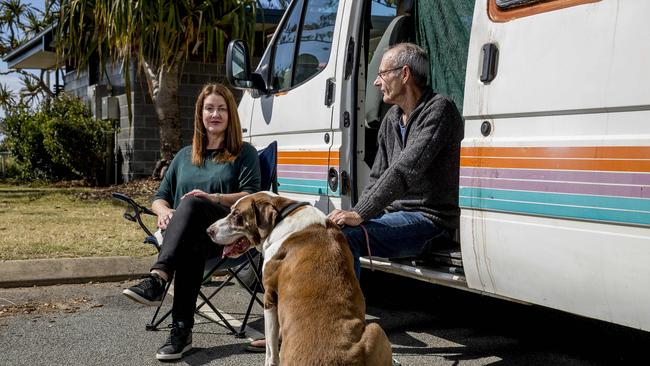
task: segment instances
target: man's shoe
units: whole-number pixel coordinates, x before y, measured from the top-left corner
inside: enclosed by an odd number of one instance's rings
[[[174,321],[168,338],[163,346],[159,348],[156,354],[156,358],[159,360],[176,360],[182,358],[184,353],[188,351],[192,348],[192,334],[191,327],[186,323],[179,321]]]
[[[166,287],[166,283],[157,273],[150,273],[143,281],[138,284],[125,289],[122,293],[129,298],[139,303],[151,306],[156,306],[161,304]]]

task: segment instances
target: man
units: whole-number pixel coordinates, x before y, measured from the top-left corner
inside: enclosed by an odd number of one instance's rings
[[[354,257],[355,275],[360,278],[360,255],[370,255],[393,258],[421,255],[425,242],[437,236],[449,236],[459,225],[458,191],[460,143],[463,136],[463,121],[453,102],[446,97],[433,93],[427,84],[428,62],[425,52],[419,46],[409,43],[401,43],[390,48],[383,56],[374,85],[381,89],[384,102],[394,105],[385,116],[378,135],[378,151],[372,169],[369,183],[352,211],[335,210],[327,216],[343,228]],[[259,339],[250,343],[245,349],[252,352],[265,352],[265,339]],[[367,243],[364,230],[369,234]]]
[[[393,105],[384,118],[378,134],[378,151],[371,170],[370,179],[359,200],[351,211],[335,210],[327,216],[342,227],[354,256],[354,265],[357,278],[360,274],[360,257],[369,255],[390,258],[409,257],[421,254],[427,241],[438,236],[450,236],[459,226],[458,190],[459,178],[460,143],[463,137],[463,121],[453,102],[448,98],[433,92],[427,83],[428,61],[424,50],[412,43],[400,43],[387,50],[382,58],[374,85],[382,90],[384,103]]]

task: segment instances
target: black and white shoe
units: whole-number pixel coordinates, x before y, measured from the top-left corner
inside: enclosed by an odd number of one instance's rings
[[[156,306],[161,304],[166,287],[166,283],[157,273],[150,273],[145,279],[138,284],[123,290],[123,294],[129,298],[139,303],[151,306]]]
[[[156,354],[156,358],[159,360],[176,360],[182,358],[184,353],[189,351],[192,347],[192,335],[191,326],[184,322],[178,321],[173,321],[170,334],[164,345],[160,347]]]

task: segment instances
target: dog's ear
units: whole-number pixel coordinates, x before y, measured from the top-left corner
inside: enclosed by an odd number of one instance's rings
[[[260,242],[264,241],[268,236],[275,226],[276,221],[278,214],[277,210],[268,202],[261,202],[257,204],[253,201],[253,206],[256,218],[256,222],[261,239]]]

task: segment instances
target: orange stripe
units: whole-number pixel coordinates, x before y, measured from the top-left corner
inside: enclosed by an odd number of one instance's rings
[[[605,146],[603,147],[465,147],[461,148],[461,156],[468,157],[525,157],[548,158],[571,158],[612,159],[650,159],[650,146]]]
[[[326,158],[330,157],[338,159],[339,157],[339,151],[332,151],[331,153],[327,151],[278,151],[278,157],[283,158]]]
[[[339,164],[338,159],[326,159],[328,158],[320,159],[321,158],[316,159],[312,158],[312,159],[288,158],[278,158],[278,164],[285,164],[308,165],[334,165],[338,166]]]
[[[531,169],[551,169],[574,170],[616,171],[643,172],[650,172],[650,160],[640,161],[636,160],[570,160],[548,159],[523,159],[501,158],[477,158],[461,157],[461,166],[466,167],[516,168]]]

